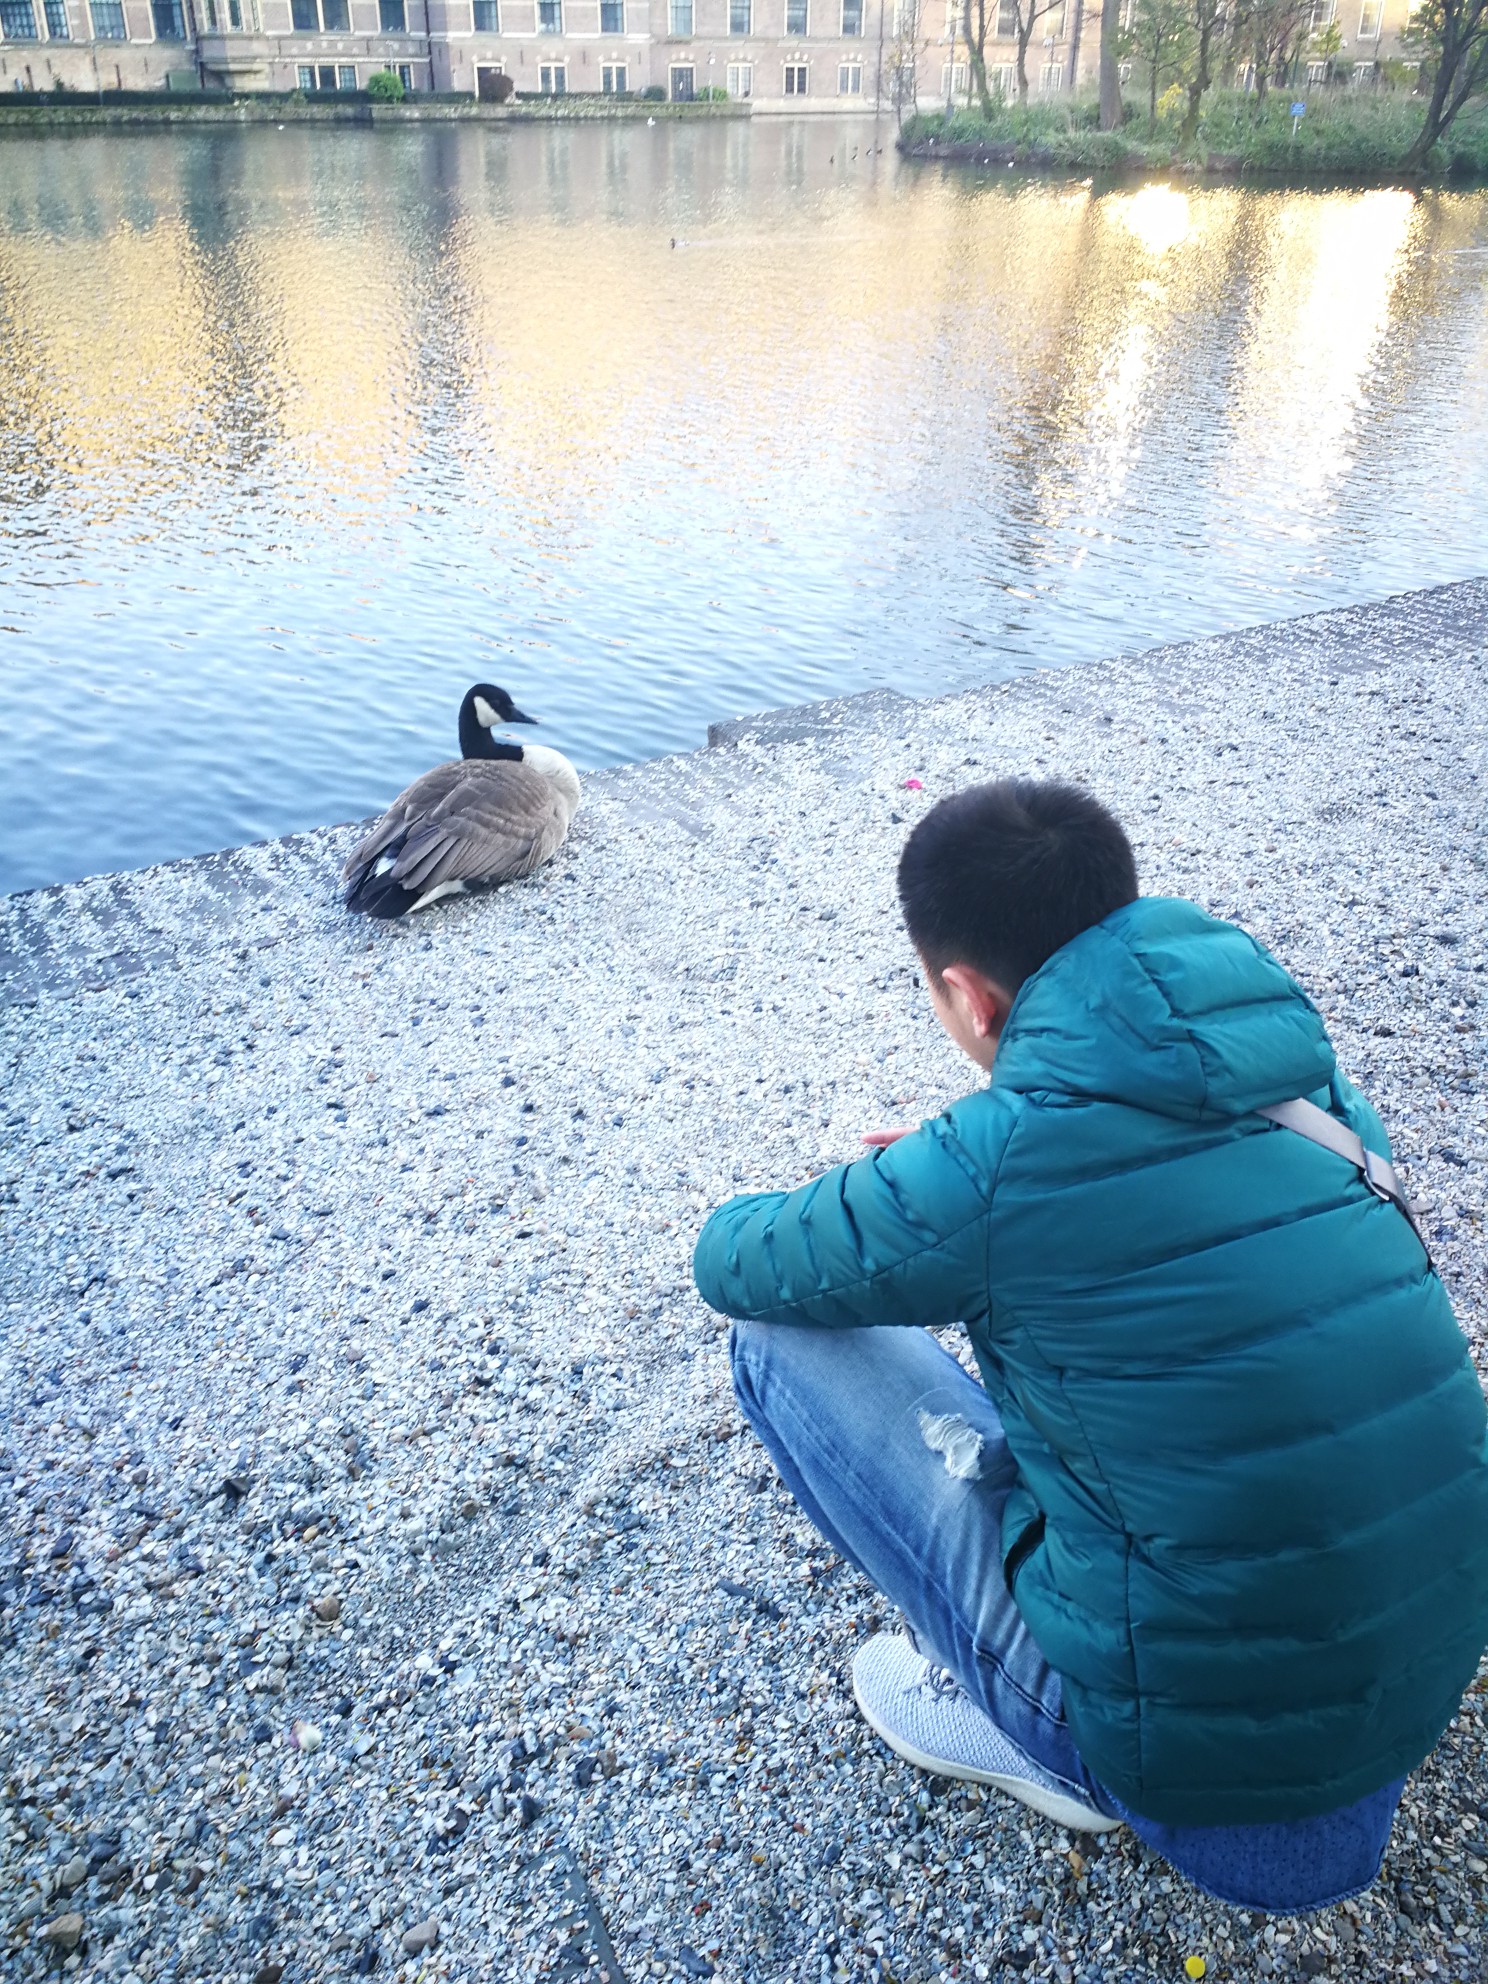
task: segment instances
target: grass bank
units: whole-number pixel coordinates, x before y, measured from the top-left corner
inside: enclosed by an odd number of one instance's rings
[[[1212,92],[1192,145],[1179,144],[1180,111],[1176,108],[1150,122],[1144,107],[1128,101],[1129,119],[1120,131],[1100,132],[1095,98],[1074,98],[1062,102],[996,103],[990,121],[971,108],[958,111],[948,122],[941,112],[907,118],[898,143],[908,156],[1092,170],[1174,169],[1288,177],[1395,177],[1423,121],[1424,104],[1405,94],[1314,90],[1307,96],[1271,91],[1263,104],[1239,90]],[[1427,163],[1427,176],[1488,179],[1488,104],[1466,111]],[[1308,105],[1294,132],[1289,106],[1294,100]]]

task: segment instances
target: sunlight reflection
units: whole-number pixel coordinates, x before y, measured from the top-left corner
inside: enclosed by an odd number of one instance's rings
[[[1191,229],[1190,199],[1188,194],[1174,188],[1152,185],[1120,200],[1120,216],[1127,230],[1151,254],[1161,256],[1188,240]]]
[[[1352,461],[1358,415],[1370,373],[1391,321],[1394,294],[1417,209],[1415,196],[1401,189],[1313,196],[1271,203],[1264,227],[1257,227],[1254,252],[1263,272],[1254,289],[1243,346],[1239,381],[1229,407],[1232,458],[1243,477],[1266,487],[1271,501],[1289,514],[1294,534],[1313,539],[1326,530],[1330,496]]]

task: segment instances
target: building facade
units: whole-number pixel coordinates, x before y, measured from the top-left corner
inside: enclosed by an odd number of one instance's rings
[[[0,0],[0,90],[218,89],[333,94],[363,89],[374,70],[393,69],[409,91],[495,96],[508,75],[520,96],[661,92],[670,100],[694,100],[710,92],[748,103],[754,111],[806,114],[967,101],[971,85],[958,0]],[[1311,0],[1315,32],[1336,21],[1343,46],[1329,61],[1308,63],[1309,80],[1373,77],[1379,62],[1398,55],[1412,0]],[[1037,21],[1026,55],[1030,91],[1046,95],[1095,85],[1100,8],[1090,0],[1063,0]],[[1015,0],[1001,0],[986,51],[989,83],[1007,96],[1017,92]]]

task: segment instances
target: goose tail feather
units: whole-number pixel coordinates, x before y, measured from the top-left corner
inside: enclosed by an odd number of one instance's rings
[[[418,896],[390,874],[380,874],[372,869],[363,872],[347,888],[344,899],[347,909],[382,920],[394,919],[408,913],[418,901]]]

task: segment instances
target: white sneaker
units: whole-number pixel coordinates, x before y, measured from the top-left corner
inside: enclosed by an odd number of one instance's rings
[[[878,1632],[861,1646],[853,1661],[854,1698],[866,1720],[896,1754],[919,1769],[945,1777],[995,1786],[1069,1830],[1099,1833],[1114,1830],[1123,1822],[1087,1806],[1064,1782],[1025,1754],[969,1698],[953,1676],[921,1655],[905,1635]]]

